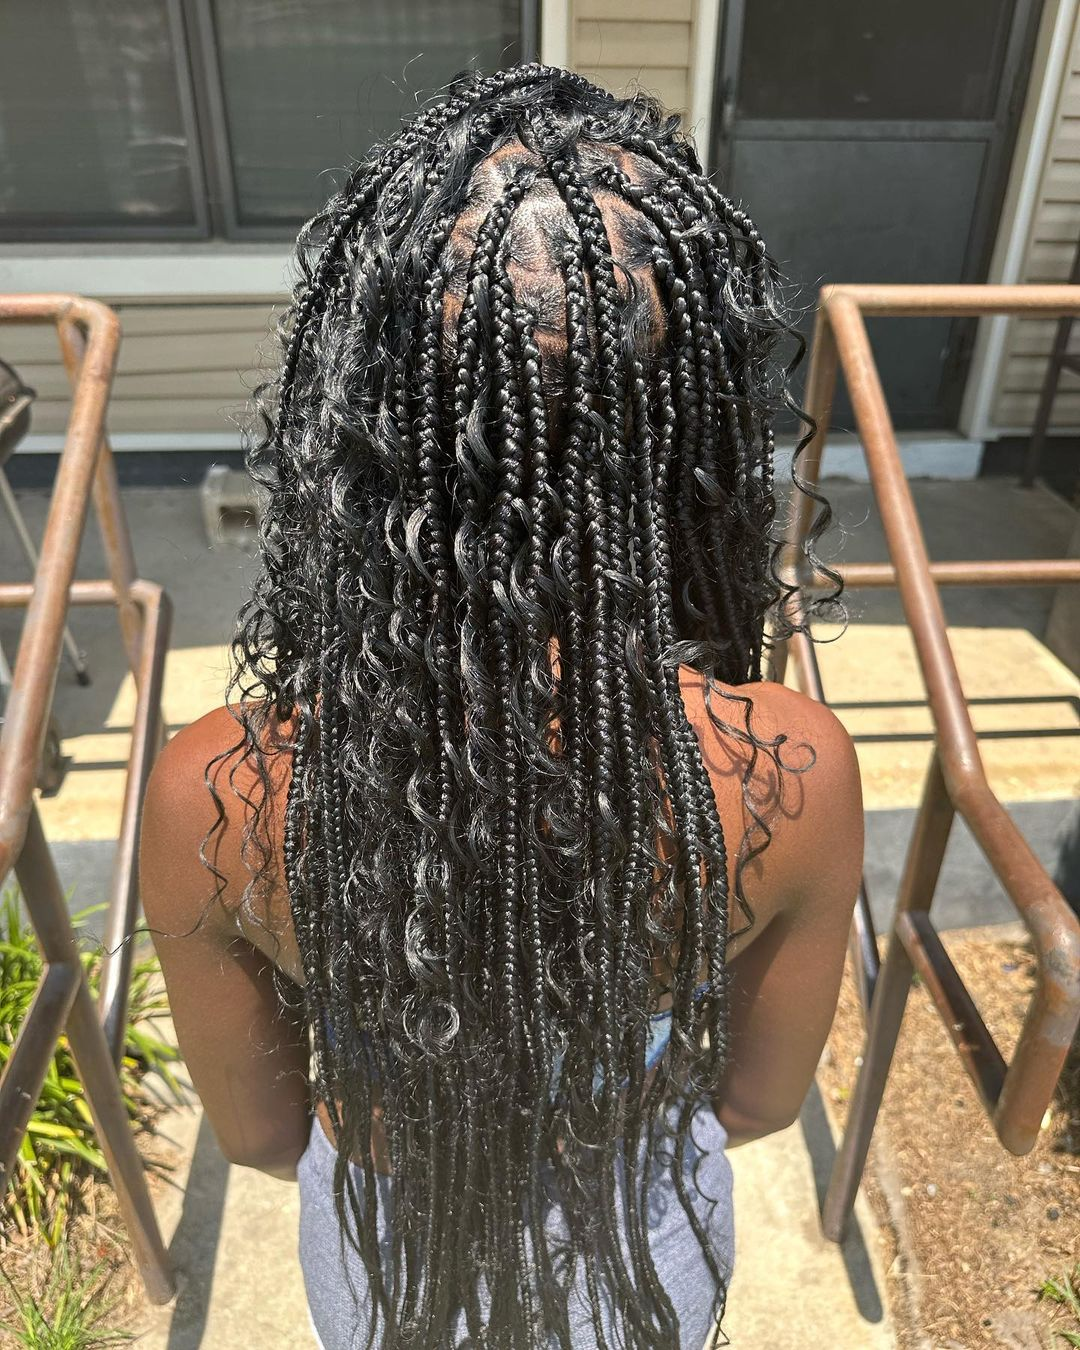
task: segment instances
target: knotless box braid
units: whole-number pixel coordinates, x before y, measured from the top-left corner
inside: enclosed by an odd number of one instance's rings
[[[728,688],[761,679],[766,620],[789,596],[775,569],[772,419],[789,400],[776,344],[788,334],[776,271],[752,223],[703,176],[690,145],[649,97],[615,98],[568,72],[528,64],[485,78],[469,74],[369,158],[299,238],[300,281],[285,325],[284,362],[249,463],[267,492],[260,574],[235,640],[242,747],[268,785],[270,757],[284,753],[291,764],[281,862],[306,979],[302,1001],[312,1033],[314,1085],[336,1129],[341,1237],[358,1251],[382,1347],[448,1347],[463,1312],[470,1346],[570,1346],[568,1290],[582,1265],[597,1345],[668,1348],[679,1343],[677,1317],[648,1249],[649,1194],[668,1170],[713,1275],[714,1312],[722,1315],[727,1285],[682,1170],[692,1111],[721,1080],[728,1049],[725,955],[731,907],[753,920],[739,881],[729,894],[728,848],[696,736],[681,704],[680,666],[698,669],[717,701],[739,713],[738,737],[780,763],[779,743],[754,734],[751,699]],[[378,1105],[394,1175],[392,1250],[380,1255],[371,1129]],[[672,997],[672,1040],[651,1077],[644,1068],[648,1029],[666,981]],[[546,1223],[553,1205],[565,1215],[568,1239],[556,1244]],[[609,1292],[615,1325],[604,1333],[604,1290]]]

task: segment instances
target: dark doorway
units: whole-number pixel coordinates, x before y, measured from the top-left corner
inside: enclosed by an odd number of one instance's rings
[[[984,279],[1030,63],[1041,0],[838,0],[825,7],[795,0],[725,0],[712,163],[726,187],[749,211],[788,277],[801,288],[800,303],[811,307],[818,287],[827,282],[976,282]],[[871,319],[871,336],[896,425],[909,429],[947,429],[955,427],[974,330],[970,320]],[[838,403],[837,422],[850,426],[850,410]]]

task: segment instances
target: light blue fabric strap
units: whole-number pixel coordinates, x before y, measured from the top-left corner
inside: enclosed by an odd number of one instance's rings
[[[650,1072],[659,1063],[670,1041],[672,1016],[671,1010],[667,1009],[650,1015],[645,1051],[645,1069]],[[553,1060],[549,1090],[549,1100],[554,1101],[565,1052],[559,1050]],[[604,1078],[602,1066],[598,1065],[594,1068],[593,1088],[594,1096],[602,1091]],[[703,981],[693,991],[694,1001],[699,1000],[710,986],[708,981]],[[628,1080],[624,1080],[622,1087],[626,1087]]]

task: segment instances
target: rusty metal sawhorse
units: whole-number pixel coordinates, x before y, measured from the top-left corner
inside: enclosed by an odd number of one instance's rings
[[[129,941],[137,911],[137,842],[145,785],[162,736],[161,688],[172,611],[162,588],[137,578],[112,455],[105,437],[105,420],[120,336],[118,316],[105,306],[70,294],[0,295],[0,323],[54,323],[74,394],[63,448],[33,584],[0,584],[0,607],[26,609],[0,741],[0,884],[14,869],[45,960],[45,973],[0,1080],[0,1187],[5,1189],[59,1035],[66,1031],[147,1293],[155,1302],[166,1302],[175,1287],[120,1090],[116,1064],[122,1051],[133,943]],[[61,886],[34,799],[34,786],[55,685],[68,606],[116,604],[124,645],[137,688],[137,704],[107,921],[99,1009],[94,1009]],[[102,533],[110,572],[109,580],[75,581],[74,573],[91,497]]]
[[[897,586],[916,649],[935,729],[935,747],[904,866],[884,960],[875,980],[877,954],[864,902],[857,909],[852,946],[861,991],[870,996],[866,1043],[845,1129],[822,1210],[823,1231],[832,1240],[842,1239],[864,1167],[914,972],[920,974],[1003,1145],[1018,1155],[1032,1148],[1080,1019],[1080,923],[989,786],[946,630],[938,586],[1080,583],[1080,560],[930,562],[862,316],[973,316],[999,314],[1051,318],[1080,313],[1080,286],[839,286],[823,290],[817,317],[806,397],[807,412],[817,426],[799,465],[804,479],[816,484],[839,371],[845,378],[892,562],[838,568],[847,586]],[[928,915],[953,821],[957,812],[964,819],[1029,931],[1037,964],[1037,983],[1011,1061],[1006,1064]],[[789,579],[808,589],[815,581],[800,571],[799,547],[810,525],[815,503],[795,493],[787,563]],[[778,679],[790,647],[800,684],[811,696],[824,697],[810,641],[802,635],[777,650]]]

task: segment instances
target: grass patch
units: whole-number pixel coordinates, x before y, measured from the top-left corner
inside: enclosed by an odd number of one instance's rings
[[[36,1235],[54,1248],[61,1240],[81,1186],[87,1177],[107,1170],[81,1081],[77,1074],[67,1037],[62,1035],[55,1048],[27,1134],[22,1141],[10,1187],[0,1205],[0,1226]],[[168,1015],[168,1008],[155,956],[133,963],[124,1051],[119,1074],[123,1099],[133,1122],[146,1122],[149,1103],[141,1084],[147,1073],[156,1072],[177,1100],[183,1100],[182,1089],[172,1070],[179,1057],[176,1048],[154,1033],[154,1022]],[[11,888],[0,899],[0,1071],[5,1067],[42,975],[43,962],[32,928],[22,915],[17,891]],[[103,961],[99,942],[81,956],[91,990],[96,996]],[[77,934],[84,932],[87,917],[104,906],[97,906],[73,916]],[[66,1346],[68,1341],[47,1341],[40,1344]]]
[[[14,1319],[0,1323],[0,1329],[14,1337],[13,1345],[25,1350],[90,1350],[129,1342],[135,1338],[131,1332],[107,1328],[102,1325],[117,1303],[107,1295],[112,1274],[100,1262],[85,1277],[74,1267],[63,1250],[56,1252],[44,1289],[37,1295],[19,1288],[0,1270],[7,1284],[14,1308]]]
[[[1049,1301],[1067,1309],[1075,1323],[1075,1329],[1071,1330],[1054,1329],[1054,1335],[1073,1347],[1080,1348],[1080,1262],[1070,1272],[1057,1279],[1051,1278],[1044,1281],[1038,1292],[1039,1299]]]

